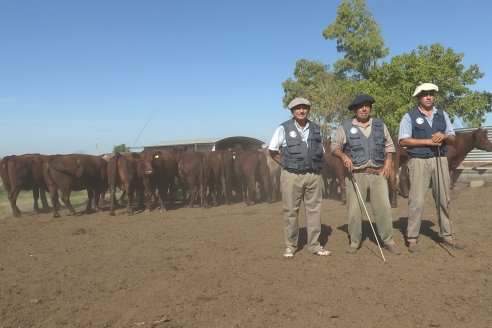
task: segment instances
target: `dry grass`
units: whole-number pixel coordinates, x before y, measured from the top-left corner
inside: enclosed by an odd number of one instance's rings
[[[21,212],[25,213],[33,211],[33,196],[32,191],[21,191],[17,199],[17,205]],[[0,217],[4,217],[12,215],[11,207],[4,187],[2,182],[0,180]],[[88,200],[86,191],[75,191],[71,193],[70,199],[73,206],[87,203]],[[47,193],[48,204],[51,206],[51,202],[49,198],[49,194]],[[41,202],[39,199],[38,203],[41,208]],[[61,208],[64,208],[63,203]]]

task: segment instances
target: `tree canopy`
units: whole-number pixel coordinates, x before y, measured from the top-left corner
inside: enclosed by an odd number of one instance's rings
[[[130,148],[125,145],[127,144],[122,144],[114,146],[113,151],[114,152],[129,152],[130,150]]]
[[[345,53],[344,57],[334,64],[333,69],[319,61],[298,60],[294,72],[294,78],[288,78],[283,84],[285,94],[283,99],[285,106],[293,97],[302,96],[312,100],[313,106],[310,117],[325,127],[325,131],[352,114],[345,108],[355,95],[365,93],[372,95],[376,100],[372,114],[384,120],[393,136],[397,134],[400,121],[405,112],[416,104],[416,99],[411,96],[418,83],[430,82],[439,86],[435,105],[446,110],[453,121],[459,118],[466,127],[477,127],[485,121],[485,114],[492,111],[492,93],[485,91],[475,91],[469,88],[485,75],[476,64],[466,67],[461,63],[465,53],[459,53],[438,43],[427,45],[419,45],[412,53],[395,56],[388,62],[381,61],[390,52],[385,46],[380,30],[371,13],[367,11],[365,0],[344,0],[339,6],[335,23],[328,26],[323,32],[324,39],[335,39],[337,43],[337,51]]]

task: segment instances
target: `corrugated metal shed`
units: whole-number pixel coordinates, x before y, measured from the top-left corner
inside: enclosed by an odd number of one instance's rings
[[[166,141],[160,142],[153,145],[144,146],[144,149],[171,149],[174,147],[186,147],[188,151],[217,150],[233,149],[237,145],[241,145],[245,149],[259,149],[265,143],[262,141],[254,138],[243,136],[232,136],[234,137],[210,138],[182,140]]]

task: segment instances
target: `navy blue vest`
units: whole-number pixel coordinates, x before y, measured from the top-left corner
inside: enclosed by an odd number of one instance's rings
[[[346,137],[347,142],[345,144],[343,148],[344,153],[351,158],[355,167],[363,166],[365,164],[370,160],[378,167],[383,166],[386,153],[385,150],[385,142],[386,140],[384,132],[384,122],[377,118],[372,118],[371,134],[367,137],[360,131],[359,127],[352,124],[353,120],[352,118],[344,121],[342,124]]]
[[[411,120],[412,128],[412,138],[421,139],[431,139],[433,134],[437,132],[445,133],[446,129],[446,123],[444,114],[441,108],[437,110],[433,117],[432,128],[429,124],[425,116],[419,110],[417,105],[408,112]],[[419,147],[408,147],[407,151],[412,157],[423,158],[430,158],[438,155],[437,147],[423,146]],[[447,146],[441,146],[440,151],[441,155],[445,155],[447,151]]]
[[[281,124],[284,128],[287,147],[281,147],[281,154],[282,164],[285,169],[291,171],[300,172],[310,170],[318,171],[321,170],[323,162],[323,146],[320,127],[316,124],[310,121],[309,122],[309,134],[307,139],[307,143],[302,141],[302,137],[295,125],[294,119],[291,119]]]

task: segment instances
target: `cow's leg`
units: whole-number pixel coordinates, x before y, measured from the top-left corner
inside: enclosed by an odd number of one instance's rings
[[[45,188],[41,188],[39,189],[41,201],[43,210],[46,211],[48,211],[50,208],[48,204],[47,198],[46,196],[46,192]]]
[[[61,193],[61,198],[66,207],[68,208],[70,213],[69,215],[73,215],[72,216],[76,215],[76,213],[70,201],[70,189],[66,190],[62,190]],[[90,199],[89,201],[91,201]]]
[[[94,199],[94,190],[90,188],[87,189],[88,201],[86,207],[86,212],[88,213],[92,211],[92,206]]]
[[[33,191],[32,189],[33,195],[33,201],[34,199],[33,210],[37,213],[39,213],[39,207],[38,203],[39,199],[39,189],[37,187],[33,187]]]
[[[246,200],[246,204],[249,205],[253,205],[254,203],[253,195],[256,188],[256,184],[254,170],[253,173],[248,177],[246,193],[247,196]]]
[[[16,202],[18,196],[20,192],[20,189],[18,188],[12,188],[12,189],[8,196],[11,206],[14,217],[19,217],[21,216],[21,212],[19,208],[17,207]]]
[[[346,189],[344,173],[342,174],[340,174],[337,179],[339,181],[340,191],[340,195],[342,204],[346,204]]]
[[[114,216],[115,214],[114,210],[116,201],[115,190],[117,189],[113,186],[111,186],[110,189],[110,215]]]
[[[397,190],[396,192],[397,187],[397,183],[396,172],[393,170],[389,179],[388,180],[388,184],[390,195],[389,194],[390,199],[390,203],[392,208],[397,208]]]
[[[58,192],[56,188],[50,190],[50,196],[52,204],[53,214],[53,218],[59,218],[60,216],[59,212],[61,208]]]

